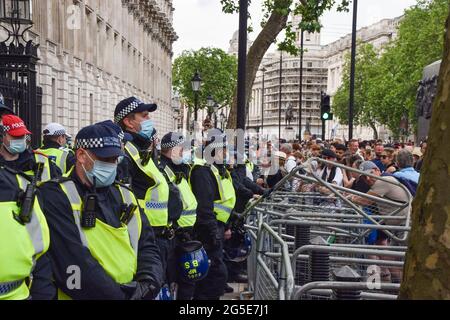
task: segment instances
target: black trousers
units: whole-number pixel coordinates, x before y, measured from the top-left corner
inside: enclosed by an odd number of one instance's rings
[[[156,243],[159,248],[160,252],[160,256],[163,269],[163,275],[164,284],[170,284],[170,276],[169,265],[169,261],[171,261],[174,254],[174,249],[173,240],[170,240],[164,237],[158,236],[156,236]]]
[[[224,229],[224,225],[218,222],[218,232],[217,236],[218,242],[216,246],[211,246],[201,240],[203,235],[196,235],[198,239],[204,243],[204,247],[208,255],[208,257],[211,262],[208,274],[206,278],[196,283],[194,296],[194,300],[218,300],[224,295],[224,291],[228,275],[226,266],[224,262],[223,255]]]

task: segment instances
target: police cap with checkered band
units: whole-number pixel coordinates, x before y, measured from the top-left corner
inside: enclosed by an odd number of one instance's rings
[[[80,150],[80,148],[91,151],[93,153],[98,157],[103,158],[117,157],[123,155],[120,138],[114,129],[107,125],[101,124],[95,124],[84,128],[80,130],[76,137],[76,141],[75,148]]]
[[[174,132],[170,132],[164,136],[161,141],[161,149],[166,150],[171,149],[179,145],[181,145],[185,143],[185,139],[183,135],[180,133]]]
[[[135,97],[131,97],[121,101],[116,107],[114,115],[114,119],[115,123],[119,123],[126,117],[130,114],[144,112],[144,111],[153,112],[157,110],[157,104],[146,104],[137,98]]]

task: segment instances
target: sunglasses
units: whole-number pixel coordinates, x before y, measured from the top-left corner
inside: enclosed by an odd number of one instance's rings
[[[385,159],[389,157],[386,155],[381,155],[381,158]]]

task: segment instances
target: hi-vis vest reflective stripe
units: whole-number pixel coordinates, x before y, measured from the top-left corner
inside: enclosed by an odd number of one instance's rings
[[[183,205],[183,211],[180,218],[177,222],[179,226],[184,228],[189,227],[193,227],[196,221],[196,215],[197,217],[196,211],[198,203],[188,183],[185,178],[182,178],[180,183],[177,186],[181,194]],[[168,177],[171,182],[175,183],[176,177],[170,167],[166,166],[164,170]]]
[[[115,228],[97,219],[95,228],[89,229],[84,229],[81,225],[81,216],[82,202],[75,185],[71,180],[60,184],[62,189],[68,198],[71,204],[74,220],[79,232],[80,239],[84,247],[88,248],[91,254],[103,268],[108,275],[120,284],[128,283],[132,281],[136,272],[137,268],[138,244],[142,227],[141,217],[138,209],[135,211],[131,220],[127,225],[122,224],[121,228]],[[131,191],[121,186],[117,186],[121,194],[123,202],[128,205],[133,204],[137,205],[137,201]],[[59,289],[58,299],[67,299],[70,298]],[[67,292],[71,292],[67,288]]]
[[[0,241],[1,245],[0,252],[0,287],[5,288],[16,288],[11,291],[3,289],[0,293],[0,300],[20,300],[27,299],[30,293],[27,285],[24,280],[30,276],[34,268],[37,259],[47,251],[49,247],[50,239],[48,225],[37,200],[35,199],[32,214],[31,221],[24,226],[15,220],[12,213],[19,213],[19,208],[16,202],[0,202]],[[18,185],[25,192],[28,182],[24,177],[17,175]],[[14,282],[18,284],[13,286]]]
[[[34,154],[35,158],[35,162],[37,163],[41,163],[44,165],[40,181],[38,182],[45,182],[51,180],[50,165],[50,160],[45,156],[41,154],[37,153]],[[28,171],[24,173],[29,176],[34,176],[35,173],[32,171]]]
[[[67,169],[68,169],[66,164],[68,156],[70,151],[69,151],[62,149],[52,148],[48,148],[50,149],[38,149],[37,151],[45,155],[57,165],[61,170],[63,174],[66,173]]]
[[[231,176],[227,170],[226,173],[227,177],[223,178],[221,177],[218,169],[213,165],[211,165],[211,169],[216,179],[220,195],[220,200],[214,201],[214,212],[215,210],[217,220],[222,222],[227,223],[229,219],[236,202],[236,195]]]
[[[142,165],[142,160],[137,149],[132,143],[128,142],[125,147],[126,150],[130,157],[141,171],[155,182],[155,185],[149,188],[146,192],[144,199],[139,199],[139,203],[144,210],[151,226],[156,227],[165,227],[169,225],[168,216],[169,187],[166,180],[162,174],[151,159],[149,161],[146,165]]]

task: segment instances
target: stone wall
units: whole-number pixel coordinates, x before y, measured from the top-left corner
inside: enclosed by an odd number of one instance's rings
[[[134,95],[147,102],[156,102],[160,108],[154,115],[158,132],[163,133],[172,130],[174,125],[171,106],[171,71],[172,45],[177,37],[172,25],[172,14],[174,9],[171,0],[33,0],[33,27],[26,37],[39,44],[38,84],[43,90],[43,114],[42,121],[44,126],[50,122],[59,122],[67,127],[70,134],[75,134],[81,127],[106,119],[112,119],[115,106],[123,98]]]

